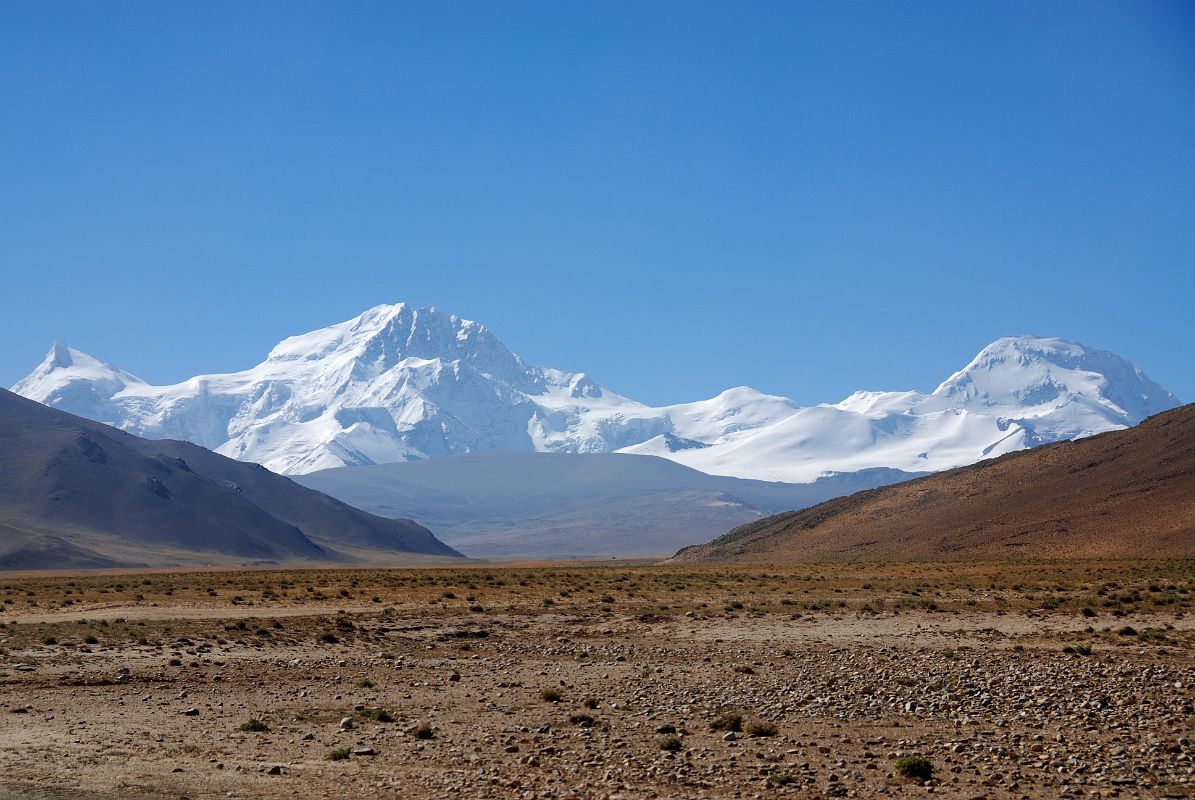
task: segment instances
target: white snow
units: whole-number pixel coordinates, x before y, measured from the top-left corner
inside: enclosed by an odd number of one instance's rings
[[[705,401],[650,408],[601,386],[585,375],[531,366],[512,353],[483,325],[438,311],[399,304],[378,306],[351,320],[281,341],[258,366],[241,372],[199,376],[171,386],[154,386],[89,355],[56,343],[43,363],[13,388],[20,395],[148,437],[188,439],[238,459],[262,463],[280,473],[302,473],[330,467],[399,461],[488,449],[642,453],[662,456],[712,474],[802,482],[828,474],[881,466],[924,472],[950,468],[1026,447],[1132,425],[1149,415],[1178,405],[1178,400],[1121,357],[1065,340],[1026,336],[997,340],[932,392],[858,392],[836,404],[803,408],[790,400],[740,386]]]

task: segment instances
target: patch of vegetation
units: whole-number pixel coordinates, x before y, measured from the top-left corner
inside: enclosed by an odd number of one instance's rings
[[[743,729],[743,714],[736,712],[726,712],[711,722],[711,729],[715,731],[724,732],[741,732]]]
[[[746,731],[748,735],[752,737],[763,738],[775,736],[778,732],[777,726],[767,721],[758,720],[750,723],[746,726]]]
[[[257,719],[253,718],[240,725],[238,729],[243,732],[268,732],[270,729],[268,725]]]
[[[367,719],[382,723],[390,723],[394,721],[393,715],[385,709],[381,708],[369,708],[359,712],[358,716],[363,719]]]
[[[350,748],[346,747],[341,747],[330,751],[327,756],[327,760],[334,761],[346,760],[350,758],[351,754]]]
[[[429,740],[434,738],[434,731],[432,727],[429,723],[421,723],[414,731],[412,735],[417,739],[424,740]]]
[[[908,779],[924,781],[931,779],[933,772],[933,764],[929,759],[923,756],[918,755],[903,757],[895,762],[895,771],[901,776]]]
[[[558,702],[562,699],[562,695],[560,691],[553,689],[545,689],[540,694],[541,699],[545,701],[554,703]]]
[[[676,734],[672,734],[663,737],[657,741],[659,749],[668,752],[678,752],[684,748],[681,739]]]

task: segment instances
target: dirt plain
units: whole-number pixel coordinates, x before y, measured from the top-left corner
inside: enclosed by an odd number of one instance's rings
[[[0,796],[116,798],[456,797],[567,798],[947,797],[952,798],[1195,797],[1195,561],[1127,561],[678,567],[632,564],[377,570],[278,570],[0,577]],[[929,781],[900,775],[896,762],[917,754],[934,767]]]

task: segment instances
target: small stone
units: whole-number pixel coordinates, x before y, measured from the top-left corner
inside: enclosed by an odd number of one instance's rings
[[[372,747],[366,746],[358,747],[352,749],[352,754],[356,756],[373,756],[377,754]]]
[[[355,723],[352,717],[344,717],[340,722],[340,728],[343,730],[347,730],[351,729],[355,727]]]
[[[183,712],[184,716],[194,717],[195,716],[199,716],[200,712],[198,708],[189,708]]]

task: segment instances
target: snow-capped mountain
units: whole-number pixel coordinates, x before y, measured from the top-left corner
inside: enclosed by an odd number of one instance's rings
[[[910,472],[943,470],[1054,441],[1073,439],[1137,424],[1146,417],[1180,405],[1177,397],[1149,379],[1137,366],[1122,357],[1062,339],[1024,336],[1001,338],[982,350],[972,362],[927,394],[916,392],[857,392],[839,403],[798,409],[777,421],[724,435],[709,447],[674,450],[666,437],[658,437],[622,451],[665,456],[706,473],[771,480],[806,482],[825,474],[885,466]]]
[[[304,473],[323,468],[389,462],[492,449],[642,453],[662,456],[711,474],[805,483],[826,474],[878,467],[922,471],[946,469],[1029,446],[1134,425],[1146,416],[1178,405],[1178,400],[1124,358],[1060,339],[1025,337],[999,339],[933,392],[859,392],[837,404],[803,408],[788,399],[741,387],[700,402],[650,408],[599,385],[584,375],[531,366],[512,353],[483,325],[438,311],[399,304],[378,306],[347,322],[284,340],[257,367],[237,373],[199,376],[172,386],[155,386],[94,357],[60,344],[13,391],[32,399],[148,437],[187,439],[235,458],[262,463],[280,473]]]

